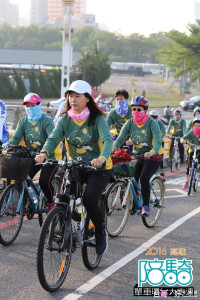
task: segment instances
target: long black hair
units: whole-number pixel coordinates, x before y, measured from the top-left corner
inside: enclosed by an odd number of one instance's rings
[[[90,100],[89,101],[87,104],[87,106],[90,111],[89,119],[88,122],[88,126],[93,125],[95,121],[98,116],[101,115],[105,116],[106,115],[102,112],[94,101],[92,97],[89,93],[84,93],[85,97]],[[68,112],[71,108],[69,101],[68,94],[66,96],[66,105],[64,109],[61,113],[61,115],[62,115]]]

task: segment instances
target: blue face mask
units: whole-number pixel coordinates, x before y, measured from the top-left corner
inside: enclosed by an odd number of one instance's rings
[[[123,101],[116,101],[116,112],[118,115],[122,115],[122,116],[126,115],[126,114],[128,111],[128,99],[127,99]]]
[[[195,118],[200,118],[200,114],[195,114]]]
[[[37,122],[42,116],[42,111],[41,106],[42,108],[41,102],[40,104],[33,107],[26,107],[25,105],[25,110],[28,116],[28,121],[31,123]]]

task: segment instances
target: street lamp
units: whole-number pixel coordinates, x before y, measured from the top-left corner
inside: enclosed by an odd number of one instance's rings
[[[64,23],[63,36],[62,51],[62,55],[61,84],[61,97],[63,97],[66,90],[69,87],[70,83],[70,68],[72,64],[71,63],[71,6],[73,6],[75,0],[62,0],[62,1],[64,8]]]

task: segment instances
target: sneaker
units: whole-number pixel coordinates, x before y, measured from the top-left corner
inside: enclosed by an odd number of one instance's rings
[[[144,216],[149,216],[150,215],[150,211],[149,206],[145,205],[142,207],[142,210],[141,215]]]
[[[105,253],[108,247],[108,235],[106,230],[103,230],[102,233],[97,233],[95,234],[96,242],[96,251],[98,255],[101,255]]]
[[[188,187],[188,181],[186,181],[183,185],[183,189],[187,189]]]

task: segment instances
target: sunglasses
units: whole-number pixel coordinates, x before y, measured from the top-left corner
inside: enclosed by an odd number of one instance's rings
[[[131,109],[134,111],[138,110],[136,111],[141,112],[143,110],[139,108],[135,108],[135,107]]]

